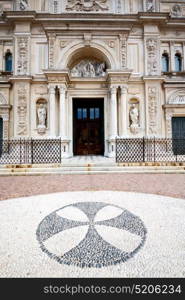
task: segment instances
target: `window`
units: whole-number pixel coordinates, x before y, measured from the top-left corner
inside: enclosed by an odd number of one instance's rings
[[[175,71],[177,72],[181,72],[182,70],[182,58],[180,53],[176,53],[175,56]]]
[[[77,111],[77,118],[78,120],[82,120],[87,119],[87,109],[85,108],[78,108]]]
[[[163,53],[162,58],[162,72],[169,72],[169,57],[167,53]]]
[[[12,54],[9,52],[7,52],[5,56],[5,71],[8,72],[12,72]]]

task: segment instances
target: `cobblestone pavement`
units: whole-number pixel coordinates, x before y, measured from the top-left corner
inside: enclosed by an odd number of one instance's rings
[[[184,237],[185,233],[184,217],[185,213],[185,201],[175,198],[139,193],[105,191],[77,192],[59,193],[0,201],[0,218],[1,222],[0,231],[0,277],[91,277],[185,277],[185,261],[184,257],[185,241]]]
[[[39,176],[26,176],[14,177],[10,176],[4,177],[0,177],[0,200],[8,199],[9,198],[22,197],[35,195],[69,191],[98,191],[103,190],[122,191],[126,191],[146,193],[170,196],[180,198],[185,198],[185,174],[105,174],[101,175],[61,175]]]

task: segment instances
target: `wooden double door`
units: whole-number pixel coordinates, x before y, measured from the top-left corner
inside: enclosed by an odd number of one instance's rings
[[[173,117],[172,120],[172,128],[173,146],[173,150],[174,154],[179,155],[185,155],[185,117]]]
[[[104,99],[92,99],[87,98],[85,99],[73,99],[73,142],[74,148],[73,146],[74,155],[104,155]]]

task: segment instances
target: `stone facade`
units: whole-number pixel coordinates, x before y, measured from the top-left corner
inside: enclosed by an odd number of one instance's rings
[[[104,156],[114,157],[115,153],[115,137],[172,137],[172,117],[185,117],[185,1],[147,0],[97,0],[93,1],[73,0],[17,0],[15,1],[0,1],[0,110],[0,116],[3,120],[3,138],[61,138],[65,157],[73,156],[73,98],[104,98]],[[12,70],[7,69],[7,53],[12,53]],[[163,66],[166,60],[167,65],[164,71]]]

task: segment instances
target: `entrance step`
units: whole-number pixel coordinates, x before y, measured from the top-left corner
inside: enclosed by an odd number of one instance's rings
[[[7,166],[0,167],[0,176],[19,175],[52,175],[57,174],[61,175],[66,174],[103,174],[118,173],[116,174],[123,173],[181,173],[185,174],[185,166],[128,166],[122,166],[114,165],[116,166],[111,165],[107,166],[65,166],[63,165],[58,167],[54,166],[47,167],[45,166],[29,167],[24,166],[18,167],[5,167]]]

